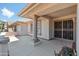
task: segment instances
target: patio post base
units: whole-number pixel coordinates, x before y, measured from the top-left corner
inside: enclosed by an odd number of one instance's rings
[[[37,39],[32,39],[34,40],[33,45],[36,46],[40,44],[41,43],[39,39],[35,40]]]

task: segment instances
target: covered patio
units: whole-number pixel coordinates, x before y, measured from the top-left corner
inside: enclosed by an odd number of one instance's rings
[[[40,42],[39,38],[43,38],[49,40],[53,39],[54,38],[62,39],[63,41],[63,39],[67,40],[76,41],[76,35],[75,37],[76,33],[76,16],[77,12],[76,14],[77,10],[77,4],[73,3],[70,4],[66,3],[65,4],[63,3],[59,4],[55,3],[50,3],[52,4],[47,3],[43,4],[44,3],[30,3],[32,4],[28,4],[28,6],[21,10],[21,11],[18,15],[22,17],[32,19],[33,21],[33,34],[32,32],[33,36],[34,44],[38,44]]]

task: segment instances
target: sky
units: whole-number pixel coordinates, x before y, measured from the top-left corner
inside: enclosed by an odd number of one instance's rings
[[[17,21],[22,19],[22,17],[16,15],[26,6],[28,5],[25,3],[0,3],[0,20],[5,21]]]

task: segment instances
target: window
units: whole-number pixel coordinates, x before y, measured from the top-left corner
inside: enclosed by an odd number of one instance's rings
[[[73,21],[71,20],[65,20],[67,21],[63,21],[63,38],[73,40]]]
[[[54,22],[54,36],[58,38],[62,38],[62,21],[58,21]]]
[[[62,38],[62,31],[55,31],[54,34],[55,32],[54,36],[58,38]]]
[[[73,40],[73,20],[71,19],[69,20],[57,21],[54,22],[54,37],[58,38],[62,38],[66,39]]]
[[[62,29],[62,22],[60,21],[56,22],[55,23],[55,29]]]
[[[71,20],[66,20],[68,21],[63,21],[63,28],[66,29],[72,29],[73,27],[73,21]]]
[[[73,40],[73,31],[63,31],[63,38]]]

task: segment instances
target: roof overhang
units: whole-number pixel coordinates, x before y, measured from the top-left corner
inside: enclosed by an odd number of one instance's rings
[[[26,26],[30,23],[32,23],[32,21],[27,21],[29,22],[16,22],[16,26]]]
[[[30,3],[32,4],[28,4],[28,6],[23,9],[22,10],[18,15],[22,17],[29,18],[33,18],[33,17],[35,14],[39,16],[43,16],[46,15],[57,12],[64,9],[71,7],[78,4],[74,3]]]
[[[12,24],[8,25],[8,27],[11,27],[9,28],[16,26],[26,26],[30,23],[32,23],[32,21],[27,21],[29,22],[16,22]]]

